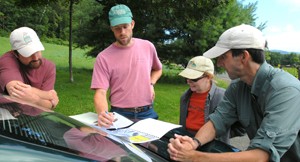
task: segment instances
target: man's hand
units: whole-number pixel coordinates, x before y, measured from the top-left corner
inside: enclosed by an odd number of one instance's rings
[[[195,153],[194,146],[195,145],[193,139],[187,136],[183,136],[177,135],[175,133],[175,138],[172,138],[171,137],[170,142],[168,145],[168,151],[170,155],[170,158],[177,161],[191,161],[194,153]]]
[[[40,97],[34,93],[33,94],[33,89],[30,85],[22,83],[23,82],[15,81],[10,81],[6,86],[6,88],[9,94],[12,98],[20,99],[21,100],[35,104],[40,100]]]
[[[98,114],[98,126],[108,128],[112,125],[114,120],[114,116],[113,113],[109,113],[106,111],[104,111]]]
[[[150,88],[151,95],[152,99],[153,102],[155,98],[155,94],[154,85],[151,85]]]
[[[54,109],[57,105],[59,101],[59,99],[56,91],[54,90],[50,90],[49,92],[50,96],[49,94],[50,97],[50,101],[52,105],[52,109]]]

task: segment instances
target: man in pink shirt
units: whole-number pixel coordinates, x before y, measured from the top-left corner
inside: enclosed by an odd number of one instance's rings
[[[57,94],[54,88],[55,81],[56,77],[56,70],[55,65],[51,62],[42,57],[41,51],[45,49],[36,33],[33,29],[26,27],[20,27],[12,32],[10,36],[10,42],[13,49],[0,57],[0,93],[3,94],[8,95],[13,99],[22,101],[33,105],[51,109],[54,109],[59,102]]]
[[[95,108],[99,116],[98,122],[99,126],[109,127],[112,123],[113,119],[112,113],[108,113],[107,91],[110,90],[109,98],[111,105],[111,111],[117,112],[131,119],[158,118],[157,113],[153,110],[154,90],[154,85],[162,74],[162,65],[158,57],[154,45],[149,41],[136,38],[132,38],[135,22],[132,18],[131,10],[125,5],[116,5],[109,10],[109,17],[111,29],[114,34],[116,41],[104,50],[98,54],[94,67],[92,80],[91,89],[95,90],[94,100]]]

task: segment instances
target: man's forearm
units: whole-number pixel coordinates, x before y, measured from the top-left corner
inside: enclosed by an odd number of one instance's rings
[[[106,96],[106,91],[101,89],[97,89],[95,92],[94,99],[94,103],[95,109],[98,114],[105,111],[108,111],[108,104]]]
[[[40,106],[51,109],[52,110],[56,107],[57,103],[56,105],[52,100],[42,99],[42,98],[36,103],[39,107]]]
[[[252,150],[239,152],[217,153],[207,153],[203,152],[195,151],[190,155],[193,157],[189,158],[193,161],[193,160],[197,161],[201,161],[220,162],[268,162],[269,160],[269,155],[267,152],[260,149],[256,149]]]
[[[33,91],[36,95],[40,97],[40,101],[38,101],[38,105],[52,109],[54,109],[57,105],[59,101],[58,98],[57,94],[55,90],[45,91],[38,89],[33,87]]]
[[[151,73],[151,83],[154,84],[155,84],[160,77],[161,77],[162,73],[162,69],[158,70],[152,70]]]
[[[210,121],[208,121],[204,126],[203,124],[203,128],[202,126],[196,134],[195,137],[196,138],[201,142],[202,146],[203,145],[211,141],[216,138],[216,133],[215,128],[212,122]]]
[[[41,98],[47,100],[52,100],[56,98],[57,96],[56,92],[54,90],[46,91],[42,90],[32,87],[33,88],[33,92]],[[53,91],[55,92],[52,92]]]

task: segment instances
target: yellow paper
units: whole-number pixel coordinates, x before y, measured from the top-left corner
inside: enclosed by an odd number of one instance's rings
[[[130,140],[130,141],[139,143],[144,142],[150,140],[149,138],[139,135],[135,136],[133,136],[129,138]]]

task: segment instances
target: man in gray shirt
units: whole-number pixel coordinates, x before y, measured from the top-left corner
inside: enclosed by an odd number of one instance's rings
[[[214,47],[204,53],[204,57],[217,58],[217,65],[224,68],[233,81],[226,91],[223,99],[214,113],[209,116],[210,120],[198,131],[194,138],[176,135],[175,138],[171,139],[168,148],[171,159],[178,161],[221,161],[219,160],[231,162],[240,161],[246,162],[249,161],[268,161],[277,162],[300,161],[300,113],[299,109],[300,101],[300,83],[297,78],[282,70],[273,67],[265,62],[264,51],[266,41],[261,31],[249,25],[242,24],[227,30],[222,34]],[[248,149],[245,151],[233,153],[220,153],[220,154],[200,152],[195,150],[202,145],[225,133],[228,128],[237,120],[245,127],[247,134],[251,140]]]

